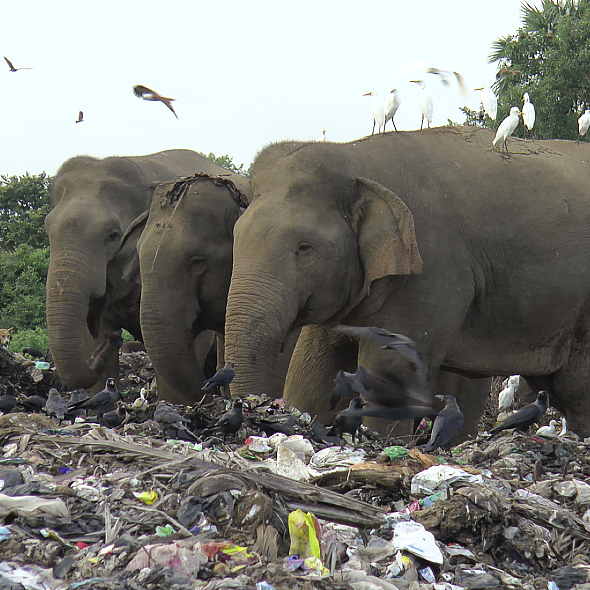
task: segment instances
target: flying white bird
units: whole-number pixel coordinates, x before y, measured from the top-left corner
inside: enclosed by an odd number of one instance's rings
[[[517,107],[511,107],[510,113],[501,123],[497,130],[496,135],[492,143],[495,146],[498,141],[502,139],[506,154],[508,154],[507,143],[507,138],[511,136],[518,124],[521,113]],[[504,151],[502,151],[502,157],[504,157]]]
[[[398,90],[395,88],[393,88],[388,95],[385,103],[384,112],[384,118],[383,133],[385,133],[385,126],[388,120],[391,120],[395,130],[397,133],[397,129],[394,121],[394,117],[401,103],[401,99]]]
[[[555,420],[551,420],[549,425],[540,427],[536,432],[536,435],[551,438],[555,438],[557,435],[557,428],[558,422]]]
[[[371,111],[373,118],[373,125],[372,136],[374,133],[376,124],[378,128],[378,133],[384,125],[385,123],[384,107],[382,103],[381,103],[377,94],[371,91],[371,92],[366,93],[362,96],[370,96],[370,105]]]
[[[578,141],[579,142],[580,137],[586,134],[590,126],[590,109],[587,109],[578,119],[579,134]]]
[[[423,129],[423,124],[425,117],[428,123],[428,129],[432,121],[433,113],[433,102],[432,98],[426,89],[426,83],[422,80],[410,80],[410,82],[417,83],[420,87],[418,93],[418,97],[420,108],[422,112],[421,126],[420,129]]]
[[[525,92],[523,96],[523,101],[522,114],[523,122],[526,128],[530,131],[532,130],[535,122],[535,107],[530,101],[528,92]]]
[[[322,132],[320,138],[317,140],[320,142],[325,142],[327,141],[326,134],[326,130],[324,129],[322,129]]]
[[[450,85],[450,79],[453,75],[456,80],[459,87],[460,92],[463,97],[466,97],[468,93],[467,87],[463,77],[459,72],[452,70],[448,70],[440,68],[434,65],[426,66],[425,72],[427,73],[436,75],[440,77],[440,80],[444,86],[449,87]]]
[[[473,90],[482,92],[481,98],[481,102],[485,112],[491,120],[495,120],[497,115],[497,98],[491,88],[487,87],[480,87]]]

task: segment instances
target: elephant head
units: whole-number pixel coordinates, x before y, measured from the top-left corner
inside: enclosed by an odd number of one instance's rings
[[[200,168],[202,162],[213,163],[195,152],[187,150],[170,150],[149,156],[133,157],[112,157],[101,160],[89,157],[75,157],[62,164],[52,186],[52,210],[44,220],[50,244],[50,260],[46,285],[47,297],[46,307],[49,343],[56,366],[61,378],[68,386],[89,388],[98,382],[103,367],[88,359],[92,352],[103,345],[104,335],[125,327],[139,338],[139,279],[132,281],[122,279],[120,256],[126,263],[134,254],[134,246],[124,250],[120,248],[122,237],[130,224],[148,209],[155,186],[161,181],[176,175],[189,173]],[[107,355],[116,362],[117,351],[115,346]]]
[[[332,325],[340,321],[364,299],[375,281],[389,275],[403,275],[422,272],[422,262],[417,246],[412,213],[400,198],[390,190],[370,179],[346,174],[346,162],[323,144],[306,150],[302,144],[283,143],[267,148],[256,160],[252,174],[253,203],[237,223],[234,232],[234,263],[226,315],[226,358],[240,367],[232,384],[232,394],[265,393],[279,349],[292,328],[308,324]],[[322,150],[322,158],[315,152]]]
[[[232,265],[233,226],[250,199],[250,186],[247,178],[225,172],[224,177],[199,174],[188,178],[171,180],[161,184],[154,195],[145,228],[138,243],[142,287],[141,308],[141,322],[144,342],[159,379],[163,379],[170,389],[167,399],[180,403],[193,403],[201,397],[202,373],[195,351],[195,338],[205,330],[223,331],[226,303]]]

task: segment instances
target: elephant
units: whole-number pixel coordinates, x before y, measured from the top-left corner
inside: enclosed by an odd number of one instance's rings
[[[141,235],[137,241],[142,289],[140,308],[140,321],[145,345],[159,379],[166,382],[169,401],[187,404],[200,400],[203,394],[201,390],[202,380],[195,379],[199,366],[193,342],[205,329],[217,332],[221,340],[218,365],[223,365],[222,348],[226,304],[232,267],[233,226],[251,201],[252,196],[249,179],[241,175],[224,171],[223,175],[202,174],[163,182],[155,191],[147,219],[139,229]],[[275,397],[281,397],[290,354],[296,342],[290,341],[282,355],[271,388],[265,392]]]
[[[433,380],[440,369],[471,377],[520,374],[535,391],[548,390],[552,406],[565,413],[572,430],[582,436],[590,435],[589,379],[590,370],[590,169],[583,158],[542,142],[514,140],[511,158],[504,160],[490,146],[494,134],[484,128],[449,127],[371,137],[344,144],[284,142],[266,147],[255,160],[252,173],[253,202],[234,227],[234,261],[226,314],[226,358],[242,368],[232,383],[232,396],[263,389],[279,349],[291,328],[305,326],[293,355],[286,387],[303,401],[320,397],[327,405],[329,380],[321,368],[344,341],[327,328],[340,324],[381,327],[413,338]],[[392,352],[361,342],[357,361],[370,371],[386,363],[404,368]],[[311,330],[315,348],[305,347],[305,332]]]
[[[50,259],[46,284],[46,311],[49,343],[57,371],[64,383],[71,388],[101,389],[107,377],[118,377],[119,329],[125,328],[137,339],[141,339],[139,304],[141,284],[138,273],[129,272],[130,267],[139,266],[136,248],[137,231],[132,238],[122,240],[128,228],[140,224],[150,205],[154,189],[160,182],[172,177],[196,172],[219,173],[222,168],[195,151],[178,149],[164,151],[146,156],[94,158],[79,155],[62,164],[52,184],[52,209],[44,221],[50,244]]]

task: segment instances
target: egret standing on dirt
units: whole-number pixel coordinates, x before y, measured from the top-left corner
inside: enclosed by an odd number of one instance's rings
[[[530,131],[532,131],[535,121],[535,110],[534,106],[530,101],[528,92],[525,92],[523,96],[523,101],[522,114],[523,122],[526,128]]]
[[[373,129],[371,135],[373,135],[375,130],[375,124],[378,128],[378,132],[380,132],[385,123],[384,112],[384,108],[382,103],[381,103],[377,94],[371,91],[371,92],[366,93],[362,96],[370,96],[370,105],[371,111],[373,118]]]
[[[508,154],[507,143],[507,138],[512,135],[518,125],[521,113],[517,107],[511,107],[510,113],[502,122],[498,128],[496,135],[492,143],[495,146],[498,141],[502,139],[506,154]],[[504,151],[502,151],[502,157],[504,157]]]
[[[484,111],[491,120],[495,120],[497,115],[497,98],[491,88],[487,87],[480,87],[473,90],[482,92],[481,101]]]
[[[429,129],[432,122],[433,114],[433,102],[432,98],[426,89],[426,83],[422,80],[411,80],[410,82],[417,83],[420,87],[418,94],[419,105],[422,113],[421,125],[420,129],[423,130],[423,124],[425,117],[428,123],[428,127]]]
[[[398,90],[395,88],[393,88],[388,95],[385,104],[384,112],[384,116],[383,133],[385,133],[385,126],[388,120],[391,120],[395,130],[397,133],[397,129],[394,121],[394,117],[401,103],[401,99]]]
[[[578,141],[579,142],[581,136],[586,135],[587,132],[590,126],[590,109],[587,109],[578,119],[579,134]]]

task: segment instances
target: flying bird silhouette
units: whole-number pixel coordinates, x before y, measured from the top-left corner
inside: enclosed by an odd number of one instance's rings
[[[141,85],[137,85],[133,87],[133,89],[136,96],[145,100],[152,101],[159,101],[166,105],[168,109],[172,111],[172,112],[178,120],[178,117],[174,110],[171,103],[176,99],[163,96],[145,86]]]
[[[80,110],[79,112],[78,119],[74,122],[76,123],[83,122],[83,111]]]
[[[5,56],[4,57],[4,58],[8,65],[11,72],[15,72],[21,70],[26,70],[33,69],[29,67],[21,68],[15,68],[10,60]]]

